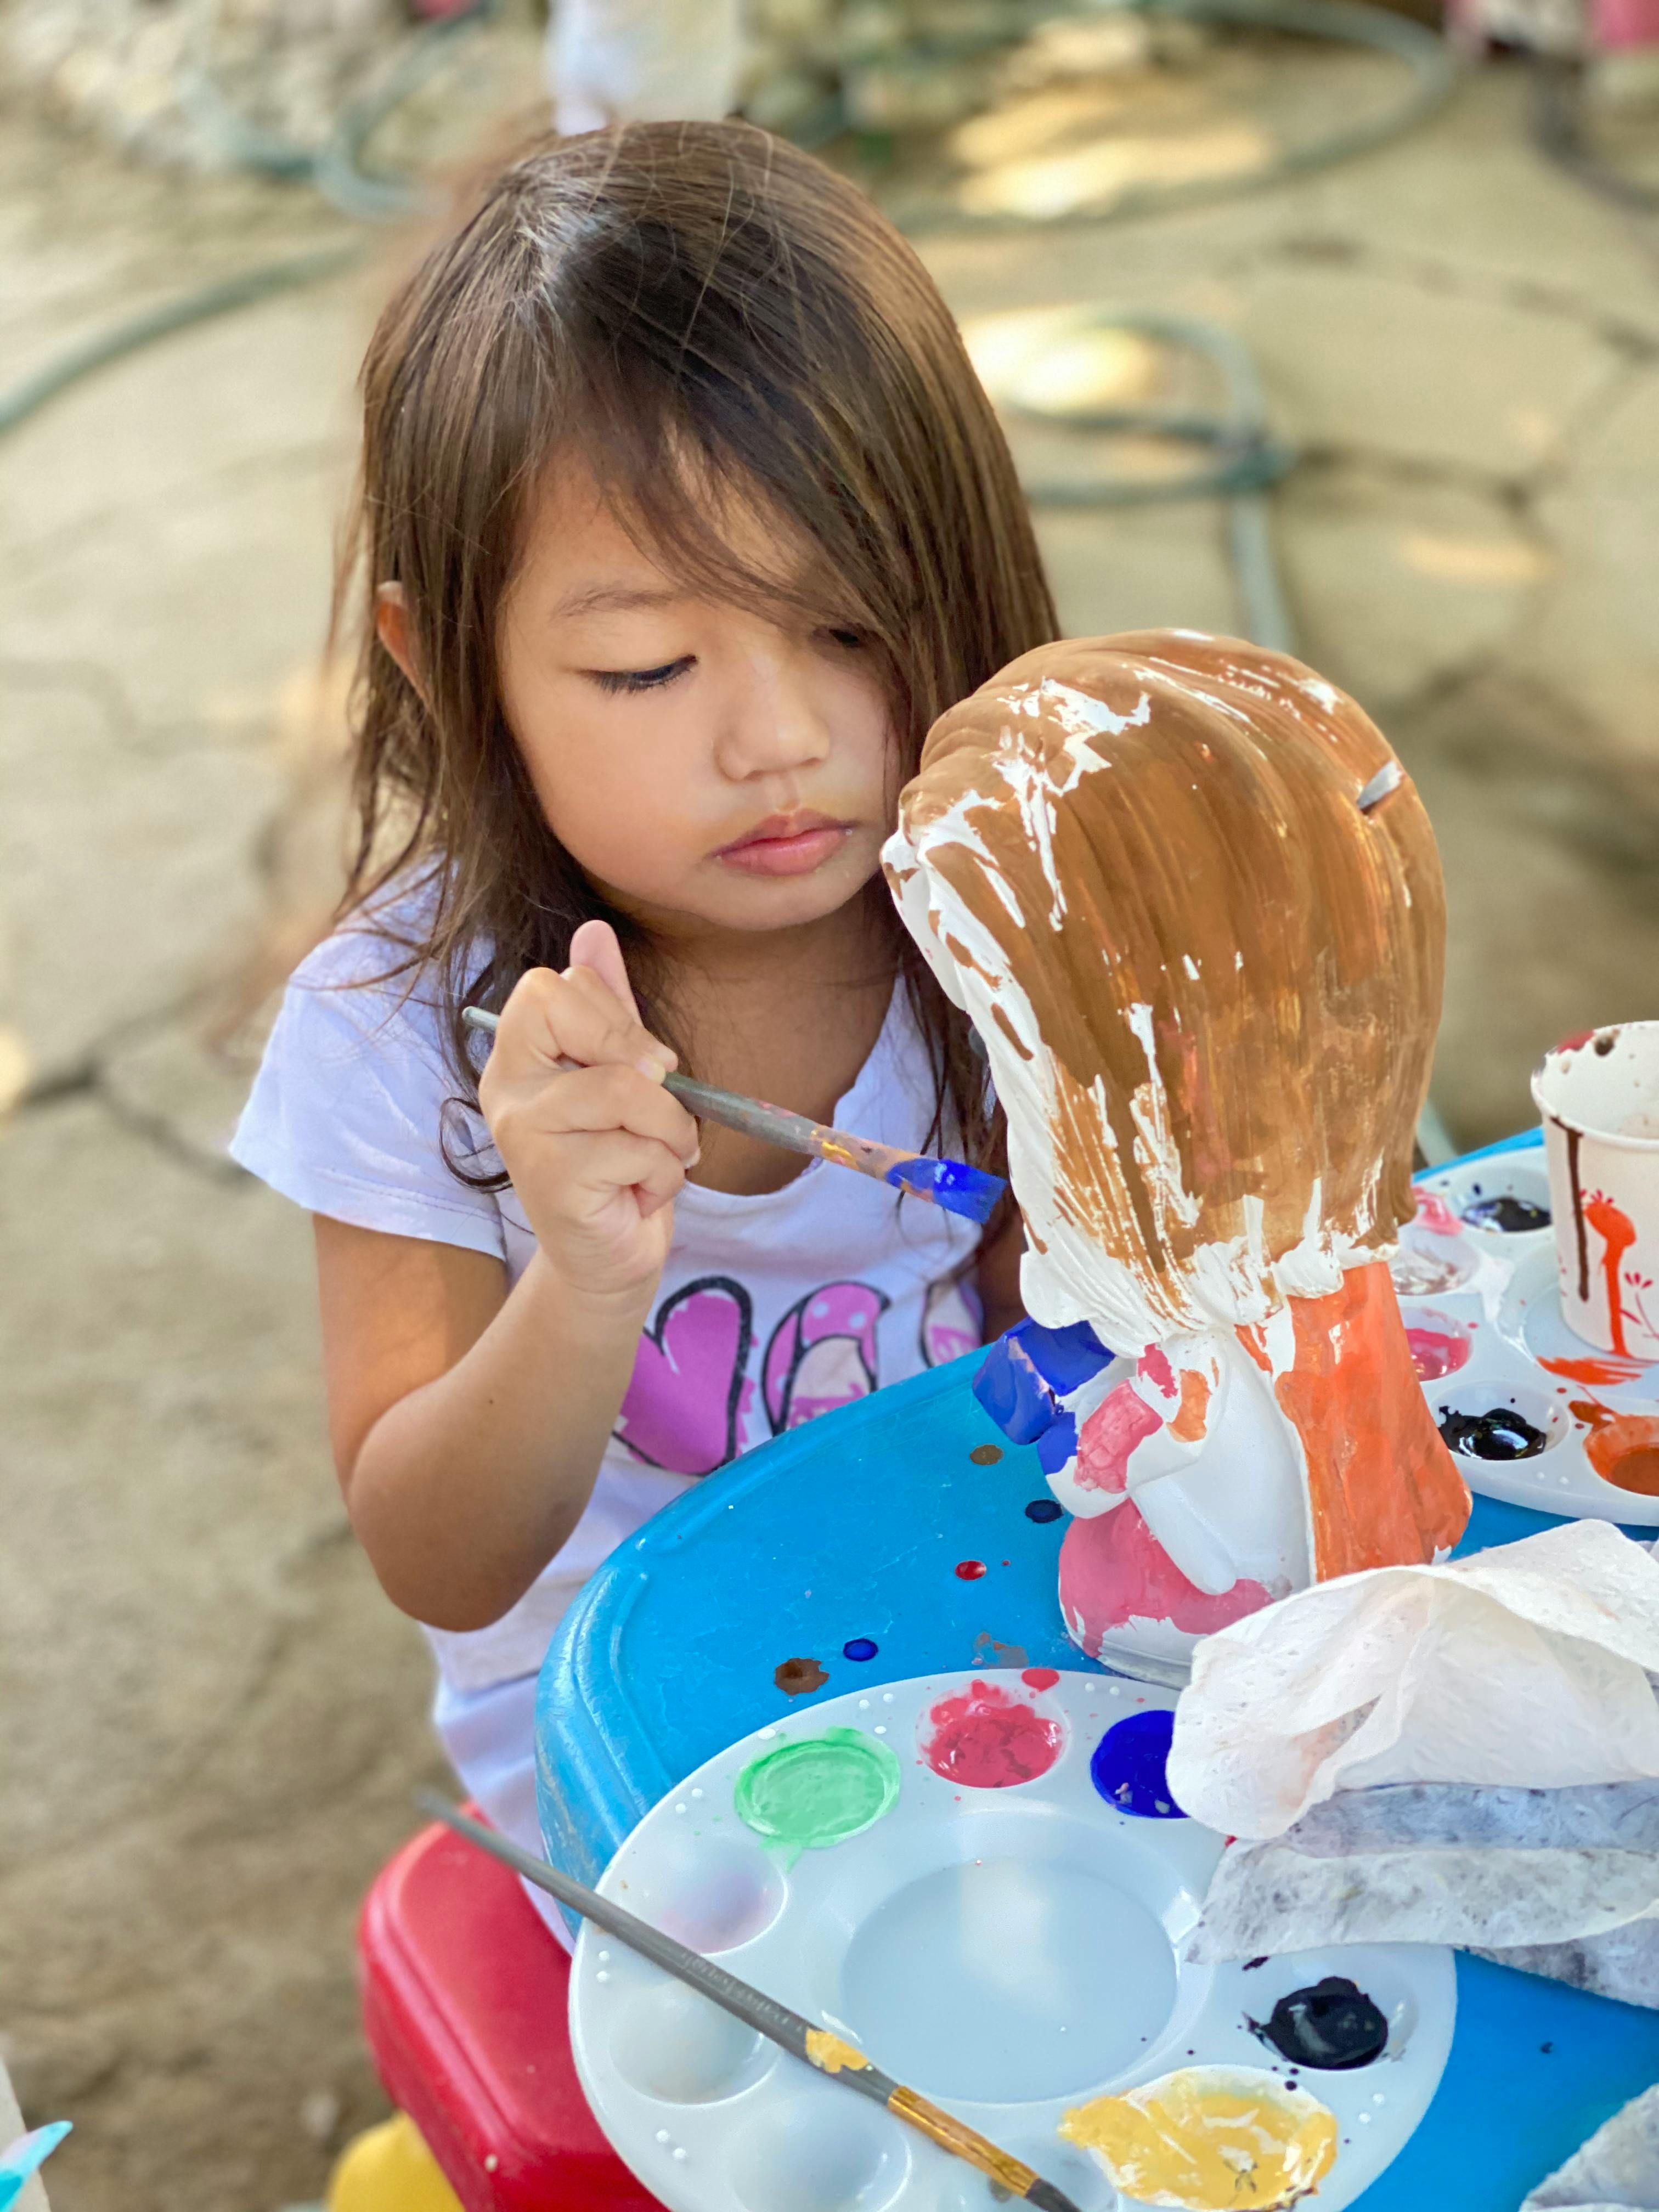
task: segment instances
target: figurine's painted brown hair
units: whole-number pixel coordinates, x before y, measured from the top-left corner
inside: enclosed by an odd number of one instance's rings
[[[1155,1303],[1173,1316],[1189,1310],[1178,1279],[1198,1249],[1248,1236],[1255,1204],[1269,1265],[1300,1243],[1310,1222],[1370,1249],[1385,1248],[1414,1211],[1410,1177],[1414,1127],[1425,1095],[1442,998],[1445,911],[1437,851],[1425,811],[1385,739],[1357,704],[1297,662],[1237,640],[1157,631],[1048,646],[1018,660],[934,726],[901,811],[913,841],[947,813],[966,825],[962,838],[929,841],[928,862],[994,939],[1053,1065],[1052,1124],[1060,1215],[1133,1270]],[[1080,732],[1077,694],[1109,713]],[[1053,816],[1046,836],[1031,832],[1036,805]],[[1020,796],[1024,756],[1040,799]]]

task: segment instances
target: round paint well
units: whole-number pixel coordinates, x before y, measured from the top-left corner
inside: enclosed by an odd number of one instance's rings
[[[856,1638],[848,1641],[842,1647],[842,1656],[850,1662],[866,1662],[878,1656],[878,1646],[873,1640],[867,1638]]]
[[[1065,1723],[1057,1714],[1042,1711],[1028,1698],[1018,1697],[999,1683],[975,1680],[966,1691],[942,1698],[921,1716],[918,1740],[923,1759],[933,1771],[951,1784],[981,1790],[1015,1788],[1044,1775],[1057,1761],[1065,1741]]]
[[[1174,1724],[1174,1712],[1158,1708],[1131,1715],[1106,1731],[1091,1759],[1091,1778],[1100,1797],[1120,1812],[1141,1818],[1166,1819],[1186,1817],[1170,1790],[1166,1770]]]
[[[771,1926],[786,1903],[786,1886],[778,1870],[758,1846],[739,1836],[698,1834],[690,1823],[680,1825],[672,1843],[665,1842],[648,1884],[640,1890],[635,1907],[689,1948],[708,1954],[732,1949],[750,1942]]]
[[[1440,1194],[1467,1231],[1494,1240],[1546,1231],[1552,1226],[1551,1195],[1547,1175],[1542,1168],[1510,1158],[1475,1164],[1449,1174]]]
[[[1382,2055],[1389,2039],[1389,2020],[1373,1998],[1348,1976],[1328,1976],[1280,1996],[1265,2021],[1246,2017],[1250,2032],[1295,2066],[1324,2071],[1349,2070],[1371,2064]]]
[[[1464,1238],[1449,1239],[1407,1231],[1402,1233],[1398,1249],[1389,1266],[1396,1292],[1401,1299],[1434,1297],[1457,1291],[1474,1276],[1480,1262],[1474,1249]]]
[[[858,1729],[837,1728],[816,1736],[786,1743],[751,1761],[738,1776],[733,1799],[738,1817],[757,1835],[796,1850],[831,1846],[862,1832],[890,1811],[900,1793],[898,1759],[886,1745]]]
[[[1401,1316],[1418,1379],[1426,1383],[1442,1381],[1468,1365],[1474,1347],[1474,1334],[1470,1325],[1432,1307],[1417,1304],[1401,1304]]]
[[[749,2118],[735,2134],[726,2154],[726,2173],[734,2196],[745,2212],[881,2212],[896,2197],[910,2172],[910,2151],[904,2125],[872,2104],[830,2087],[820,2094],[802,2094]]]
[[[1470,1461],[1503,1462],[1538,1458],[1555,1447],[1565,1431],[1567,1417],[1558,1401],[1523,1385],[1509,1389],[1471,1384],[1438,1394],[1433,1406],[1434,1418],[1443,1438],[1455,1455]]]
[[[1596,1404],[1596,1415],[1585,1442],[1586,1456],[1597,1474],[1616,1487],[1638,1495],[1659,1496],[1659,1417],[1614,1414]],[[1583,1408],[1575,1404],[1571,1410],[1582,1418]]]
[[[619,2075],[641,2094],[669,2103],[708,2104],[741,2094],[769,2072],[779,2054],[771,2043],[696,1991],[677,1982],[665,1982],[638,1990],[626,2000],[611,2033],[610,2053]]]
[[[860,2037],[884,2069],[927,2095],[1010,2103],[1073,2094],[1130,2066],[1167,2024],[1176,2001],[1176,1972],[1170,1934],[1146,1902],[1069,1853],[1062,1858],[988,1856],[930,1869],[893,1893],[856,1928],[842,1962],[837,2014],[858,2023]],[[1083,1848],[1097,1853],[1098,1838],[1089,1836]]]

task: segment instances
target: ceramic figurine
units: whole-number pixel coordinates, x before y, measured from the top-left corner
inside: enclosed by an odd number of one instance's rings
[[[1178,1680],[1196,1638],[1297,1588],[1362,1568],[1442,1557],[1464,1529],[1470,1497],[1428,1412],[1386,1261],[1413,1206],[1410,1161],[1440,1011],[1445,910],[1437,855],[1425,809],[1385,740],[1355,703],[1296,661],[1236,640],[1163,631],[1054,644],[1024,656],[934,724],[883,859],[904,921],[947,992],[975,1023],[1008,1122],[1011,1181],[1026,1226],[1022,1291],[1030,1317],[988,1362],[981,1392],[1020,1441],[1036,1443],[1054,1493],[1074,1517],[1060,1548],[1060,1600],[1069,1634],[1090,1655]]]

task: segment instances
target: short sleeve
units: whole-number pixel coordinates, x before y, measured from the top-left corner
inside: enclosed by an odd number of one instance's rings
[[[231,1157],[246,1170],[303,1207],[356,1226],[456,1245],[506,1259],[502,1221],[494,1194],[461,1182],[445,1159],[443,1130],[451,1130],[451,1150],[486,1173],[501,1166],[479,1117],[456,1104],[457,1085],[442,1056],[436,999],[419,977],[384,975],[398,957],[385,939],[361,927],[338,932],[309,957],[289,981],[254,1085],[231,1144]]]

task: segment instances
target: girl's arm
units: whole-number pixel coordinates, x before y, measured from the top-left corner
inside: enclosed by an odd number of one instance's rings
[[[975,1279],[983,1311],[982,1341],[992,1344],[1007,1329],[1024,1318],[1018,1273],[1024,1246],[1023,1223],[1017,1209],[1009,1206],[1006,1218],[995,1234],[981,1243],[976,1259]]]
[[[672,1200],[697,1152],[696,1122],[660,1085],[672,1055],[643,1030],[632,1007],[592,965],[575,964],[562,976],[538,970],[523,978],[507,1005],[479,1091],[483,1112],[540,1248],[510,1294],[501,1263],[481,1254],[316,1220],[331,1442],[352,1523],[388,1594],[405,1610],[435,1626],[472,1630],[496,1619],[520,1597],[569,1535],[586,1506],[619,1410],[672,1237]]]

